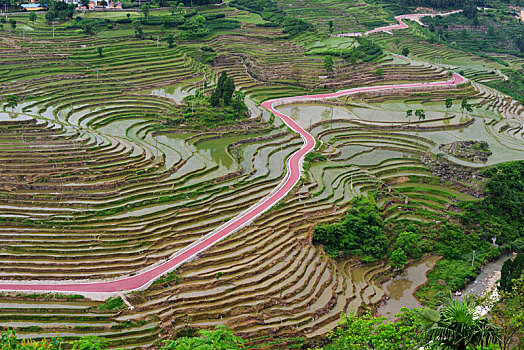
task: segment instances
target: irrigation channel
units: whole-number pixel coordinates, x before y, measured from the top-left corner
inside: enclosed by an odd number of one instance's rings
[[[157,279],[169,272],[173,271],[183,263],[194,259],[202,252],[233,233],[246,226],[281,200],[291,191],[298,182],[302,173],[302,165],[305,155],[315,148],[315,138],[290,117],[276,110],[277,106],[287,104],[320,101],[365,92],[381,90],[418,88],[441,86],[450,86],[464,83],[466,79],[454,72],[450,80],[437,82],[402,84],[364,87],[341,90],[334,93],[318,94],[275,99],[264,102],[262,106],[278,117],[290,128],[299,134],[303,140],[301,148],[290,156],[286,162],[287,174],[276,188],[267,196],[215,230],[177,252],[166,261],[155,264],[131,276],[122,277],[112,280],[86,282],[82,281],[59,282],[53,281],[30,281],[23,283],[16,281],[3,282],[0,286],[0,290],[7,291],[71,292],[91,296],[95,293],[112,294],[124,291],[142,290],[148,287]]]

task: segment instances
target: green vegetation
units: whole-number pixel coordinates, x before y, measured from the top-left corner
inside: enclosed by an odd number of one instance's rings
[[[199,331],[200,337],[182,337],[172,340],[164,341],[165,345],[160,349],[165,350],[178,350],[201,349],[232,350],[244,348],[243,345],[244,342],[242,338],[235,336],[232,330],[228,326],[219,325],[213,330],[203,330]]]
[[[384,257],[387,252],[387,238],[384,232],[384,224],[379,214],[379,210],[372,198],[362,197],[358,197],[351,202],[352,206],[347,215],[342,221],[338,223],[316,225],[313,236],[313,242],[317,243],[321,243],[328,254],[335,257],[339,257],[350,255],[354,255],[358,256],[365,262],[370,262],[378,260]]]
[[[119,310],[125,308],[124,300],[120,297],[113,297],[108,299],[107,298],[106,302],[98,306],[98,309],[103,310]]]
[[[49,22],[60,22],[65,21],[72,18],[75,10],[76,6],[75,4],[69,4],[63,1],[50,0],[45,2],[50,4],[49,10],[45,13],[45,19]]]
[[[283,10],[279,8],[274,0],[260,0],[256,1],[248,0],[234,0],[231,4],[236,7],[259,14],[264,20],[270,21],[272,25],[281,26],[284,32],[292,36],[304,33],[304,32],[313,30],[313,27],[309,23],[291,16],[286,16]],[[264,24],[263,24],[260,26],[269,26]]]
[[[499,284],[500,289],[506,292],[512,292],[515,281],[521,277],[524,272],[524,253],[519,252],[514,259],[509,259],[505,261],[501,271],[501,276]]]
[[[479,317],[475,311],[475,306],[470,300],[462,301],[456,301],[450,296],[444,300],[443,308],[438,311],[430,309],[424,309],[417,312],[421,319],[423,335],[428,342],[444,348],[459,350],[473,349],[499,343],[500,330],[495,326],[485,317]]]

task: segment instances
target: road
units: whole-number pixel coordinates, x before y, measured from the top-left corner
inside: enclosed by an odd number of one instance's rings
[[[420,19],[424,17],[446,16],[463,11],[461,10],[456,10],[451,12],[434,14],[429,13],[423,14],[411,14],[396,16],[395,18],[398,22],[398,24],[392,25],[376,28],[372,30],[364,32],[358,32],[337,34],[331,35],[337,37],[353,37],[358,36],[367,35],[378,32],[390,32],[391,30],[395,30],[408,28],[408,25],[403,22],[404,19],[414,20],[421,24]]]
[[[0,291],[66,292],[90,295],[94,293],[113,294],[147,288],[158,278],[174,270],[182,264],[196,258],[198,254],[209,248],[229,235],[248,225],[255,219],[273,206],[287,195],[299,181],[302,173],[302,165],[305,155],[315,147],[315,138],[288,116],[275,109],[279,105],[297,102],[306,102],[317,101],[370,91],[394,89],[421,88],[436,86],[443,86],[459,84],[467,81],[461,76],[453,72],[452,80],[437,82],[376,86],[347,89],[332,93],[291,97],[276,99],[265,102],[261,105],[278,117],[294,131],[300,134],[304,142],[301,148],[290,156],[286,162],[286,176],[277,187],[270,194],[254,205],[210,233],[173,255],[170,259],[131,276],[127,276],[107,281],[27,281],[22,283],[18,281],[3,281],[0,285]]]

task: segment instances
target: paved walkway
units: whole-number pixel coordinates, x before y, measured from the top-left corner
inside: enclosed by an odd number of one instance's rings
[[[305,155],[315,147],[315,140],[313,136],[285,114],[278,112],[275,108],[280,105],[296,102],[306,102],[317,101],[349,95],[361,92],[380,90],[418,88],[459,84],[467,81],[461,76],[454,72],[451,80],[439,82],[376,86],[347,89],[331,93],[283,98],[266,101],[261,105],[278,117],[294,131],[300,134],[304,142],[300,150],[291,155],[286,162],[287,174],[280,184],[270,194],[254,205],[210,233],[178,252],[165,262],[158,263],[143,271],[138,272],[134,275],[106,281],[3,281],[0,285],[0,291],[68,292],[86,295],[92,297],[98,295],[97,299],[103,299],[109,294],[117,294],[117,292],[138,290],[146,288],[163,275],[174,270],[182,264],[196,258],[198,254],[209,248],[227,236],[250,224],[259,216],[272,207],[286,196],[298,182],[302,173],[302,165]]]
[[[351,33],[335,34],[331,36],[338,37],[354,37],[358,36],[367,35],[378,32],[386,32],[390,33],[391,30],[403,29],[408,28],[408,25],[403,22],[404,19],[414,20],[421,24],[420,19],[423,17],[434,17],[438,15],[441,16],[445,16],[463,11],[461,10],[450,11],[452,12],[433,14],[429,13],[423,14],[411,14],[396,16],[395,19],[400,23],[398,24],[381,27],[365,32],[355,32]]]

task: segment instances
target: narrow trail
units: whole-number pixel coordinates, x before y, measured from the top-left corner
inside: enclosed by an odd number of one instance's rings
[[[400,23],[396,24],[377,28],[364,32],[357,32],[337,34],[333,34],[332,36],[337,37],[353,37],[367,35],[378,32],[390,32],[392,30],[404,29],[410,27],[402,21],[405,19],[413,20],[421,24],[420,19],[424,17],[446,16],[463,11],[461,10],[456,10],[450,12],[433,14],[429,13],[423,14],[415,14],[399,15],[394,18]]]
[[[437,86],[449,86],[463,83],[467,80],[454,72],[451,80],[439,82],[418,83],[364,87],[341,90],[333,93],[300,96],[275,99],[263,102],[262,106],[279,118],[294,131],[300,134],[304,142],[301,148],[290,156],[286,162],[287,174],[278,186],[267,196],[254,205],[213,231],[175,254],[165,261],[149,267],[130,276],[124,276],[113,280],[97,281],[29,281],[21,283],[20,281],[1,281],[0,286],[0,291],[62,292],[76,293],[99,299],[122,292],[145,289],[160,277],[174,270],[184,263],[196,259],[198,254],[204,251],[229,235],[250,224],[258,217],[272,207],[286,196],[298,182],[302,173],[302,165],[305,155],[315,148],[315,140],[313,136],[294,121],[288,116],[276,110],[279,105],[293,103],[319,101],[363,92],[394,89],[423,88]]]

